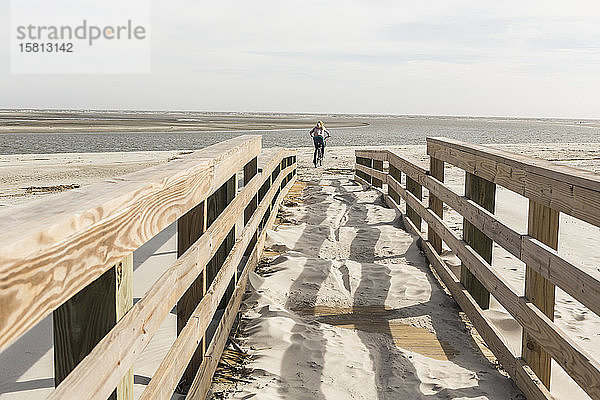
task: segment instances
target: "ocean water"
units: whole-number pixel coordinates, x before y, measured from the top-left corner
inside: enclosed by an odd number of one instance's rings
[[[328,146],[350,146],[403,145],[424,144],[427,136],[444,136],[474,143],[489,144],[493,143],[578,142],[600,142],[600,123],[587,121],[520,119],[473,118],[455,117],[364,117],[359,119],[370,125],[360,127],[331,129],[332,135],[328,142]],[[291,129],[289,130],[209,132],[159,132],[63,133],[0,134],[0,154],[99,152],[144,151],[190,149],[198,149],[243,134],[256,134],[263,135],[263,147],[299,147],[312,146],[312,142],[308,134],[308,129]]]

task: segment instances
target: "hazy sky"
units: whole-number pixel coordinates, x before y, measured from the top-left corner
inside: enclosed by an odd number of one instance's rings
[[[321,0],[317,1],[281,0],[208,1],[188,0],[162,1],[152,0],[152,73],[136,75],[22,75],[10,74],[7,28],[0,47],[0,108],[37,108],[183,109],[188,110],[369,113],[600,118],[600,3],[596,1],[479,1]],[[0,4],[0,26],[9,26],[7,1]]]

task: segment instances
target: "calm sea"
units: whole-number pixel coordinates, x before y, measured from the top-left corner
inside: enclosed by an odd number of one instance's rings
[[[590,122],[547,120],[438,117],[426,117],[368,118],[360,119],[370,124],[364,127],[331,129],[333,136],[327,144],[331,146],[359,146],[424,144],[427,136],[443,136],[478,143],[587,142],[600,142],[600,127],[590,126]],[[158,133],[144,132],[136,133],[126,132],[98,133],[24,134],[0,134],[0,154],[139,151],[197,149],[243,134],[262,134],[264,147],[295,147],[312,146],[307,129],[301,130],[246,131],[224,132],[170,132]]]

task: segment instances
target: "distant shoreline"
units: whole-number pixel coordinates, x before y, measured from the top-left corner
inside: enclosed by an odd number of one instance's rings
[[[245,131],[267,131],[305,129],[310,129],[318,119],[322,119],[329,128],[354,128],[370,126],[370,121],[391,119],[402,120],[469,120],[514,122],[523,121],[582,127],[600,127],[600,120],[584,119],[495,117],[458,116],[358,114],[354,115],[348,114],[260,113],[242,113],[224,112],[220,113],[175,111],[112,111],[44,110],[0,110],[0,134],[24,134],[99,133],[109,133],[114,132],[129,133],[208,132],[221,133]]]
[[[308,130],[312,128],[313,125],[294,127],[271,127],[267,128],[242,126],[234,128],[226,129],[199,127],[171,127],[167,128],[163,127],[123,126],[116,125],[97,127],[91,127],[87,126],[68,128],[36,127],[29,127],[25,126],[13,129],[0,125],[0,135],[21,134],[42,134],[46,133],[51,134],[94,133],[166,133],[171,132],[184,133],[188,132],[227,133],[254,131],[258,132]],[[369,126],[369,123],[341,124],[330,123],[325,125],[328,128],[357,128]]]
[[[315,123],[317,119],[324,119],[327,126],[334,128],[344,128],[368,126],[367,122],[355,118],[280,116],[265,115],[261,116],[170,112],[166,113],[151,113],[54,111],[0,111],[0,133],[10,134],[47,133],[59,134],[64,133],[151,132],[218,132],[261,131],[295,129],[310,129]]]

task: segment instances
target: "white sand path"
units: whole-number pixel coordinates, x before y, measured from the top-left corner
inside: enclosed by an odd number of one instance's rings
[[[361,187],[341,174],[327,179],[312,180],[304,190],[303,204],[283,208],[284,223],[268,234],[267,247],[283,253],[251,276],[252,291],[245,303],[244,332],[247,336],[246,347],[253,358],[248,367],[254,370],[252,383],[243,386],[229,398],[292,399],[518,399],[523,398],[512,382],[498,371],[478,350],[461,319],[456,303],[439,287],[417,247],[416,239],[403,230],[396,212],[384,206],[379,192]],[[435,359],[396,345],[385,328],[392,323],[410,325],[426,329],[447,345],[451,360]],[[354,316],[345,315],[357,329],[348,329],[328,323],[331,317],[311,315],[306,311],[321,307],[354,310]],[[384,327],[379,333],[373,326]]]

